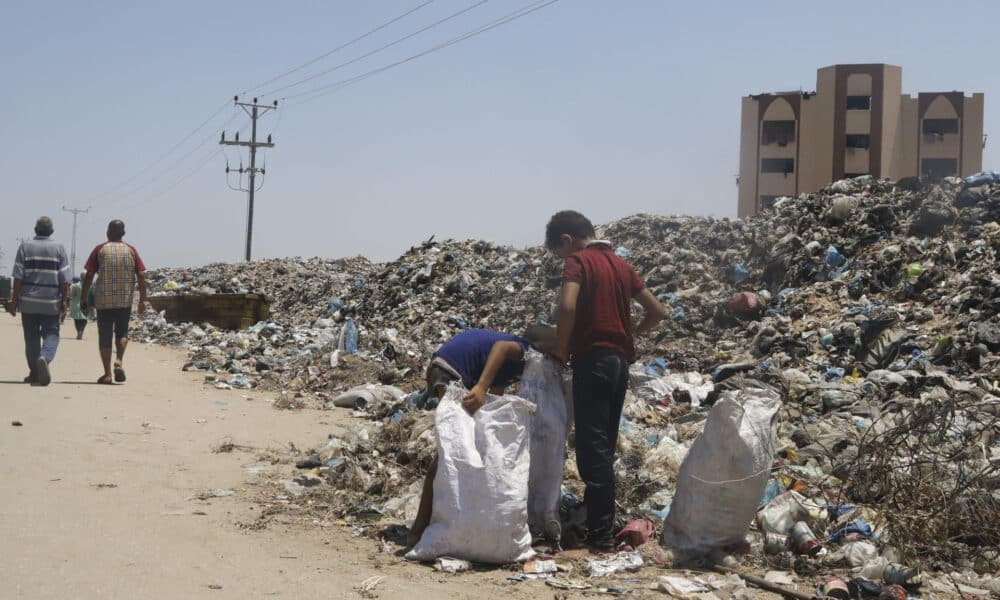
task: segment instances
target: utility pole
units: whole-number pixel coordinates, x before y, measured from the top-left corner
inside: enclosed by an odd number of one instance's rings
[[[258,171],[265,176],[265,168],[257,169],[255,161],[256,149],[260,147],[272,148],[274,145],[269,134],[266,142],[257,142],[257,118],[270,110],[276,110],[278,105],[277,99],[270,105],[259,105],[257,97],[250,103],[240,102],[238,96],[234,96],[234,104],[241,107],[252,118],[251,141],[240,141],[238,131],[233,140],[226,140],[224,130],[220,141],[220,145],[244,146],[249,147],[250,160],[250,168],[244,169],[241,164],[237,172],[241,174],[248,173],[249,184],[247,188],[231,188],[235,190],[248,192],[248,208],[245,259],[248,263],[251,259],[252,239],[254,205],[255,183],[255,177]],[[226,174],[230,173],[230,168],[227,163]]]
[[[90,207],[85,209],[73,208],[68,208],[64,205],[61,210],[73,213],[73,220],[72,239],[70,265],[71,269],[71,276],[77,275],[75,264],[76,256],[77,230],[77,219],[79,214],[89,212]]]

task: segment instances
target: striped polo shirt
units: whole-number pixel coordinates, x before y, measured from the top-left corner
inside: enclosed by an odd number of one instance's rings
[[[51,240],[46,236],[37,236],[31,240],[24,241],[17,251],[12,278],[22,280],[22,285],[18,307],[21,312],[27,314],[59,315],[61,298],[60,284],[69,282],[71,275],[66,251],[62,244]]]

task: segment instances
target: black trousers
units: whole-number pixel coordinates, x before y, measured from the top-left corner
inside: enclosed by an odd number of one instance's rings
[[[624,355],[615,351],[596,351],[573,361],[573,394],[577,466],[586,486],[584,500],[587,512],[588,539],[592,541],[607,541],[613,534],[615,511],[615,487],[614,464],[621,415],[628,382],[628,362]]]

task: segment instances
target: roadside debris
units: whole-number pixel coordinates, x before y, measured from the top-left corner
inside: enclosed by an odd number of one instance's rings
[[[862,177],[836,182],[820,192],[779,200],[772,211],[744,220],[637,215],[606,225],[597,233],[623,251],[671,316],[653,336],[640,340],[621,422],[617,463],[619,531],[635,519],[649,519],[656,538],[716,559],[734,560],[758,574],[778,570],[811,595],[836,578],[847,585],[851,597],[899,594],[954,594],[961,589],[995,591],[1000,571],[1000,336],[1000,180],[987,172],[965,181],[953,177],[928,186]],[[485,327],[517,332],[534,323],[552,323],[560,262],[540,248],[515,249],[481,241],[430,241],[415,246],[394,261],[291,259],[150,272],[152,289],[172,293],[262,293],[272,299],[270,320],[241,331],[223,331],[201,323],[173,325],[150,313],[137,325],[136,338],[181,346],[190,353],[185,369],[205,371],[215,382],[275,391],[275,407],[345,410],[357,417],[345,433],[280,458],[286,471],[271,493],[295,504],[310,501],[350,523],[411,521],[419,495],[419,480],[435,455],[434,404],[423,389],[423,370],[434,348],[464,327]],[[560,541],[570,548],[579,538],[581,489],[570,432],[558,505]],[[747,398],[760,398],[760,418],[743,418]]]

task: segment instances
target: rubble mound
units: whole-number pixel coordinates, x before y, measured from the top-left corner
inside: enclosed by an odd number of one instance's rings
[[[619,450],[619,501],[629,515],[661,520],[669,509],[679,465],[719,393],[740,388],[752,377],[782,390],[785,398],[771,477],[762,507],[792,491],[811,501],[810,522],[816,533],[832,535],[864,514],[872,531],[828,538],[831,545],[869,540],[909,561],[994,573],[1000,566],[1000,307],[1000,184],[971,187],[952,177],[934,186],[861,177],[839,181],[818,192],[779,200],[771,211],[746,220],[634,215],[598,229],[668,308],[669,318],[652,336],[639,341],[640,362],[633,367]],[[332,408],[332,397],[355,385],[378,382],[414,392],[404,400],[370,403],[356,435],[309,450],[326,486],[309,486],[308,495],[334,489],[339,514],[412,518],[420,475],[433,453],[432,418],[421,390],[422,368],[436,347],[462,328],[481,327],[517,332],[534,323],[552,323],[562,262],[540,247],[518,249],[486,242],[430,239],[389,263],[289,259],[149,273],[157,292],[259,291],[274,299],[271,321],[240,332],[223,332],[201,324],[172,325],[149,315],[139,326],[141,338],[182,345],[192,353],[188,367],[212,371],[218,384],[283,390]],[[571,452],[567,465],[564,530],[572,532],[580,484]],[[844,552],[831,552],[831,561],[847,561]]]

